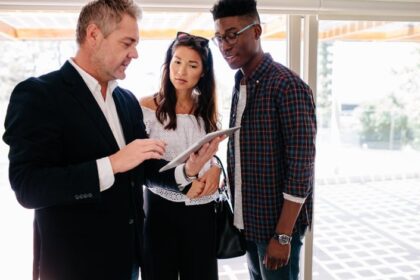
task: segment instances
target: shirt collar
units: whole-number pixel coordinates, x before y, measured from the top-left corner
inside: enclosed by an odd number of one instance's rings
[[[257,67],[251,74],[247,79],[247,82],[260,80],[262,76],[266,73],[273,61],[272,57],[269,53],[265,53],[263,59]],[[244,75],[241,70],[238,70],[235,75],[235,88],[239,90],[239,86],[240,82],[244,76]]]
[[[101,92],[100,91],[100,85],[98,81],[92,76],[75,63],[74,59],[70,58],[68,61],[76,70],[80,75],[84,81],[91,92],[94,93],[97,91]],[[108,85],[107,90],[112,93],[118,85],[117,81],[116,80],[112,80],[108,82]]]

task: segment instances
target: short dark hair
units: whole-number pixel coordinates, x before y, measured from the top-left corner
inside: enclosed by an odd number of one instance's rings
[[[221,18],[235,16],[239,16],[248,17],[257,22],[260,23],[260,18],[257,9],[257,4],[256,0],[220,0],[215,3],[211,11],[214,21]]]

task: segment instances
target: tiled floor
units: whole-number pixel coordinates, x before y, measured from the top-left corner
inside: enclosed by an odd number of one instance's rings
[[[316,190],[316,209],[314,237],[314,279],[379,279],[420,279],[420,178],[401,180],[391,180],[374,182],[327,185],[319,185]]]
[[[236,280],[249,279],[247,266],[245,257],[239,257],[241,258],[237,258],[229,260],[223,260],[219,261],[219,280]]]
[[[314,237],[313,279],[320,280],[344,280],[348,279],[375,280],[396,280],[403,279],[420,280],[420,178],[374,181],[370,180],[360,180],[356,183],[332,184],[318,184],[316,190],[316,207]],[[235,259],[219,261],[220,280],[244,280],[249,279],[246,267],[246,261],[244,257]]]
[[[317,183],[315,191],[316,199],[314,239],[313,280],[391,280],[403,279],[420,280],[420,176],[416,175],[409,179],[387,178],[364,178],[353,180],[324,180]],[[15,280],[30,279],[31,267],[32,227],[32,212],[18,205],[8,185],[5,165],[0,163],[0,222],[2,226],[0,233],[0,279]],[[245,257],[219,261],[220,280],[249,280]]]

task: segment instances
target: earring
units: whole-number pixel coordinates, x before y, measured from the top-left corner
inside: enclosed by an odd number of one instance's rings
[[[197,96],[201,95],[201,93],[199,89],[198,88],[194,88],[192,92],[193,95]]]

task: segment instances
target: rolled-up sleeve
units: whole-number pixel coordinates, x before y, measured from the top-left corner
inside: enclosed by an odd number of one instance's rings
[[[304,198],[312,191],[314,176],[315,146],[316,130],[316,122],[315,105],[311,89],[305,84],[296,78],[291,79],[285,94],[282,94],[278,105],[282,126],[282,133],[285,138],[285,150],[287,165],[286,181],[284,191],[287,195]]]

